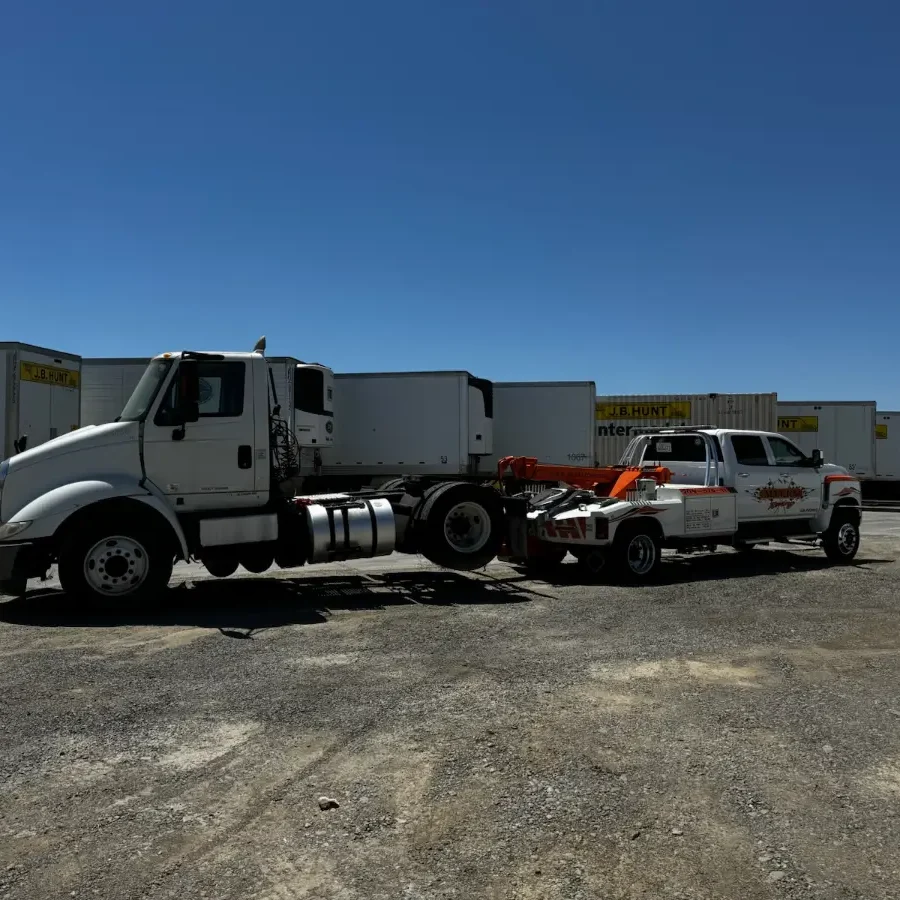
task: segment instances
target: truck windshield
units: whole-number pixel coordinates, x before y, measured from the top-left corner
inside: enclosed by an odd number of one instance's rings
[[[173,363],[172,359],[151,361],[126,404],[121,414],[116,421],[140,421],[145,417],[155,398],[166,378]]]

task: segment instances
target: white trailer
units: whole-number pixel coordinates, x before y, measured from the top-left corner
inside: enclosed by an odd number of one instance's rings
[[[710,426],[718,428],[776,431],[776,407],[777,397],[776,393],[732,394],[709,393],[705,394],[600,396],[596,398],[596,454],[599,465],[609,465],[617,463],[634,435],[636,428],[659,427]]]
[[[875,424],[876,480],[888,482],[900,482],[900,411],[876,411]]]
[[[34,447],[63,433],[77,429],[80,423],[80,400],[81,356],[18,342],[0,342],[0,451],[0,457],[7,458],[24,449]]]
[[[876,401],[778,401],[778,432],[789,436],[807,455],[814,449],[820,449],[826,461],[841,466],[860,479],[870,479],[876,474],[875,455],[875,425]]]
[[[340,424],[332,447],[322,453],[322,482],[315,486],[324,490],[350,490],[368,486],[378,486],[400,476],[449,476],[492,472],[485,460],[492,453],[494,405],[492,383],[463,371],[434,371],[430,372],[365,373],[342,373],[334,376],[334,408]]]
[[[493,465],[507,455],[533,457],[544,463],[585,466],[594,466],[594,431],[596,384],[592,381],[537,381],[533,382],[494,382],[494,426],[493,453],[485,462]]]

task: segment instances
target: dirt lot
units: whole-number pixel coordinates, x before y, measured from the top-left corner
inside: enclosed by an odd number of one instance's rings
[[[830,569],[820,552],[761,550],[744,558],[730,552],[667,565],[661,585],[640,589],[531,581],[498,564],[471,578],[432,570],[415,560],[307,570],[298,577],[186,583],[172,590],[168,609],[151,615],[101,619],[79,614],[55,591],[0,606],[0,898],[390,898],[867,898],[900,897],[900,537],[893,524],[868,537],[857,567]],[[319,810],[320,796],[337,799],[339,808]]]

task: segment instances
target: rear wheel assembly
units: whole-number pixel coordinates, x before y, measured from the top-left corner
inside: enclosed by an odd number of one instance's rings
[[[504,515],[501,499],[493,488],[457,482],[439,485],[426,492],[416,517],[416,528],[418,535],[418,548],[429,561],[442,567],[461,570],[471,570],[483,567],[498,554],[503,537]]]
[[[630,582],[643,583],[651,581],[657,573],[661,560],[661,543],[658,533],[652,528],[642,524],[620,528],[614,540],[611,559],[618,573]]]

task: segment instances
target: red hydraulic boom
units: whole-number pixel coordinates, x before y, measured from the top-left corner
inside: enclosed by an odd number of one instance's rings
[[[624,500],[628,491],[635,489],[638,479],[653,479],[660,485],[667,483],[672,479],[672,472],[666,467],[609,466],[605,467],[582,467],[539,463],[536,458],[508,456],[498,462],[498,478],[502,481],[507,474],[518,480],[530,482],[560,482],[578,488],[593,490],[595,494]]]

